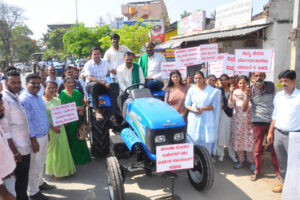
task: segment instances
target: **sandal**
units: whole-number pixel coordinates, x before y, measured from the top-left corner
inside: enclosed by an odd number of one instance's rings
[[[250,170],[253,171],[255,170],[255,164],[252,163],[250,166]]]
[[[251,181],[255,181],[259,179],[260,175],[259,173],[255,172],[254,173],[254,174],[250,176],[250,179]]]
[[[236,164],[234,168],[237,169],[241,169],[243,166],[243,164],[241,163],[237,163],[239,164]]]

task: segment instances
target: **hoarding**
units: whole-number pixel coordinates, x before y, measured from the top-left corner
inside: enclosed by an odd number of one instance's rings
[[[140,26],[145,24],[146,23],[150,23],[152,27],[152,30],[150,34],[151,40],[157,44],[165,42],[164,27],[164,20],[162,19],[144,19],[144,21],[138,25],[140,25]],[[119,21],[113,22],[111,26],[118,29],[122,28],[123,25],[127,25],[130,26],[135,24],[138,22],[135,20],[132,20],[128,21]]]
[[[206,22],[206,16],[205,11],[200,11],[186,17],[179,21],[178,22],[177,27],[177,31],[178,35],[186,35],[203,30],[205,30]]]
[[[236,0],[236,1],[217,7],[216,12],[216,17],[215,28],[220,28],[225,27],[232,26],[249,23],[251,22],[252,12],[252,0]]]

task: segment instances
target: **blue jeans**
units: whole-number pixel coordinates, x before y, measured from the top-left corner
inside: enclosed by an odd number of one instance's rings
[[[159,91],[162,90],[163,86],[164,88],[164,83],[158,80],[153,80],[155,79],[147,81],[146,86],[146,87],[150,89],[151,92],[155,91]]]

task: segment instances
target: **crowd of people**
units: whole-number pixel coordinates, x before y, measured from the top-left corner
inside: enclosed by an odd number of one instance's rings
[[[41,71],[37,74],[30,74],[26,76],[26,87],[22,88],[20,73],[12,67],[7,69],[0,98],[0,194],[4,200],[21,199],[45,200],[50,199],[40,191],[56,188],[43,181],[44,173],[57,180],[76,173],[76,165],[83,165],[91,160],[86,140],[78,138],[77,132],[84,120],[84,111],[86,104],[84,98],[89,92],[92,96],[92,100],[96,102],[99,94],[106,93],[111,97],[112,113],[110,120],[114,123],[118,123],[116,117],[118,108],[117,101],[118,97],[126,98],[125,89],[134,84],[144,84],[152,91],[162,90],[164,84],[161,75],[161,64],[166,61],[163,56],[154,52],[154,44],[148,41],[145,46],[146,53],[140,56],[138,64],[133,62],[136,57],[127,47],[119,45],[120,37],[114,33],[111,37],[112,46],[104,55],[105,59],[101,59],[101,49],[97,47],[91,49],[91,60],[86,63],[81,74],[78,68],[66,67],[63,80],[56,76],[55,66],[48,66],[46,71]],[[187,140],[197,145],[203,145],[212,156],[213,161],[217,158],[222,163],[227,150],[230,159],[235,163],[234,168],[238,169],[246,167],[245,160],[249,163],[251,172],[250,180],[255,181],[261,177],[261,165],[264,149],[267,143],[271,153],[276,176],[281,180],[282,184],[273,188],[273,192],[282,192],[287,166],[288,132],[300,132],[300,91],[295,87],[296,81],[296,72],[288,69],[280,73],[278,77],[282,86],[283,90],[275,95],[275,87],[273,83],[265,80],[267,74],[260,72],[255,72],[249,77],[243,76],[232,78],[225,74],[218,78],[213,75],[205,77],[202,71],[196,71],[194,77],[182,78],[180,72],[176,70],[171,72],[165,90],[165,96],[164,101],[178,111],[187,124]],[[51,108],[66,103],[75,102],[79,120],[64,125],[54,126],[51,117]],[[104,116],[99,105],[95,104],[94,110],[97,120],[102,120]],[[80,79],[84,75],[86,82]]]

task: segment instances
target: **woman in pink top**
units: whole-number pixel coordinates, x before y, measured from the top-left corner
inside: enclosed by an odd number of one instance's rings
[[[179,71],[177,70],[175,70],[170,73],[170,77],[165,93],[165,102],[167,103],[179,112],[183,117],[186,115],[187,111],[184,106],[185,100],[186,95],[189,88],[189,86],[184,84],[183,84],[181,75]]]

